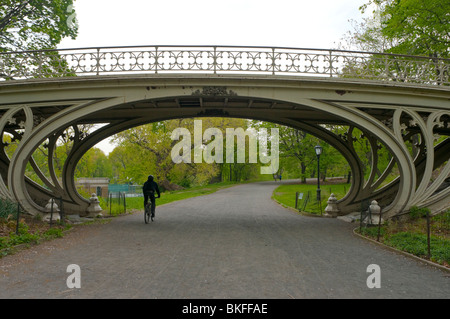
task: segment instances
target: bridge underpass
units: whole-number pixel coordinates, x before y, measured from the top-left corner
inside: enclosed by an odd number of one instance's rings
[[[358,211],[363,201],[377,199],[387,217],[391,217],[401,213],[414,205],[430,207],[434,212],[449,207],[450,189],[447,182],[450,172],[449,154],[450,148],[450,109],[448,81],[436,84],[349,77],[325,77],[321,74],[281,74],[262,72],[216,72],[221,57],[215,46],[213,65],[205,73],[191,68],[170,69],[166,74],[161,69],[162,63],[154,61],[154,65],[160,67],[151,74],[123,72],[107,74],[85,74],[86,68],[79,72],[81,76],[46,78],[34,75],[32,79],[20,77],[16,80],[0,82],[1,134],[10,134],[20,142],[11,159],[4,152],[6,145],[2,145],[0,190],[2,196],[18,201],[28,212],[41,215],[49,198],[62,198],[66,213],[85,215],[89,205],[88,201],[80,196],[75,188],[74,175],[76,165],[86,151],[103,139],[126,129],[148,123],[175,118],[188,118],[210,116],[247,118],[279,123],[306,131],[322,139],[337,149],[350,164],[352,171],[352,186],[346,197],[339,200],[338,205],[341,214]],[[66,161],[60,183],[53,169],[52,156],[58,137],[69,127],[74,127],[73,147]],[[366,181],[361,163],[353,146],[354,129],[362,131],[372,147],[373,168],[369,177]],[[43,176],[31,155],[43,142],[48,146],[50,176]],[[392,154],[392,161],[380,176],[376,175],[377,151],[381,144]],[[45,185],[41,187],[23,175],[29,162]],[[78,125],[95,123],[107,124],[86,136],[79,131]],[[323,124],[343,125],[349,128],[347,134],[339,136],[324,128]],[[384,186],[380,186],[395,166],[399,170],[399,178]],[[412,141],[416,143],[414,153],[408,147]],[[443,136],[442,141],[435,146],[435,139]],[[439,168],[439,174],[436,178],[432,172]],[[254,51],[241,51],[254,56]],[[199,64],[196,57],[194,67]]]

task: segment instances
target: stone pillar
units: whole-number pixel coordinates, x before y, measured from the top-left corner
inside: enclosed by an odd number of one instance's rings
[[[101,211],[102,213],[102,208],[100,207],[98,198],[96,194],[94,193],[93,193],[90,198],[90,204],[87,209],[88,215],[85,217],[93,218],[100,217],[102,216]]]
[[[384,221],[381,217],[381,208],[376,200],[372,200],[371,205],[370,204],[369,209],[371,220],[368,222],[373,225],[378,225],[381,221],[381,225]]]
[[[325,209],[325,216],[328,217],[336,218],[338,216],[339,210],[337,206],[337,199],[334,194],[331,194],[327,202],[328,205],[327,206]]]
[[[48,202],[45,207],[45,212],[43,217],[43,221],[48,221],[48,223],[51,219],[53,221],[60,220],[59,208],[57,204],[56,203],[55,199],[51,198]]]

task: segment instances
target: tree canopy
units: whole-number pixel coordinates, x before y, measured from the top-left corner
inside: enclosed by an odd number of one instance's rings
[[[78,29],[75,20],[75,13],[73,7],[73,0],[2,0],[0,7],[0,51],[19,51],[45,49],[53,49],[60,43],[63,38],[70,37],[73,39],[77,36]]]
[[[369,2],[360,7],[361,12],[365,13],[372,8],[372,16],[364,19],[364,23],[358,26],[355,31],[351,34],[348,42],[352,42],[359,49],[371,49],[370,51],[395,53],[400,54],[419,55],[448,58],[450,55],[450,1],[434,0],[369,0]]]

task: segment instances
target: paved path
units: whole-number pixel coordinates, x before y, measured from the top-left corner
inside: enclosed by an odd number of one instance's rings
[[[0,298],[251,298],[450,298],[450,281],[449,274],[378,246],[353,235],[352,230],[356,225],[333,219],[304,217],[280,206],[269,198],[273,190],[280,183],[264,182],[237,186],[219,191],[213,194],[172,203],[157,208],[157,220],[146,226],[140,213],[117,218],[105,225],[82,227],[71,232],[64,238],[45,243],[15,255],[0,259]],[[68,264],[78,264],[81,269],[81,289],[69,289],[65,282],[69,275],[66,271]],[[369,275],[366,268],[371,264],[378,264],[381,270],[381,288],[368,289],[366,282]]]

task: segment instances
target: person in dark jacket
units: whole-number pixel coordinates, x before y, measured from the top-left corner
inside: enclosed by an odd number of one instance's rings
[[[150,199],[152,208],[151,213],[153,219],[154,216],[156,203],[155,202],[155,192],[159,195],[156,198],[160,198],[160,191],[158,185],[154,180],[154,176],[150,175],[149,174],[148,179],[144,184],[143,186],[144,202],[144,206],[145,208],[147,204],[149,199]]]

